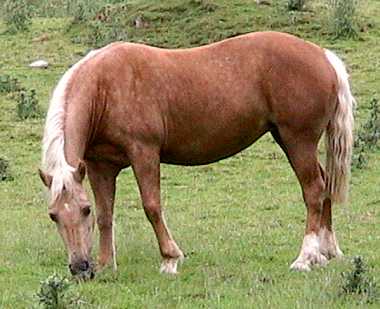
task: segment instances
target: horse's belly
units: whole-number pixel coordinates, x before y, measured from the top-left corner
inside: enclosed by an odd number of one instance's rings
[[[198,135],[195,133],[187,137],[183,136],[175,142],[172,139],[172,143],[163,149],[161,156],[161,162],[165,163],[181,165],[201,165],[211,163],[231,156],[241,151],[251,145],[259,138],[268,131],[269,127],[263,124],[259,126],[255,124],[244,129],[240,128],[226,128],[223,130],[216,133],[212,131],[210,135],[206,130],[205,134]]]

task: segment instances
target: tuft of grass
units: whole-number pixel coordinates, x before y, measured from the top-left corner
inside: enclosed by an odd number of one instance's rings
[[[335,38],[357,38],[358,34],[357,16],[358,0],[330,0],[330,4],[332,12],[331,19],[332,17],[332,28],[333,34]]]
[[[289,11],[299,11],[303,10],[304,6],[305,6],[306,0],[288,0],[287,3],[287,7]]]
[[[359,139],[365,142],[368,148],[371,149],[377,146],[380,139],[380,107],[379,102],[377,98],[372,98],[369,104],[370,115],[369,115],[368,119],[364,124],[359,132]]]
[[[39,306],[45,309],[58,309],[79,308],[86,303],[78,295],[74,295],[71,288],[73,284],[65,277],[55,273],[44,280],[40,282],[40,286],[39,290],[36,294]]]
[[[349,272],[342,272],[341,275],[343,282],[341,288],[342,294],[347,295],[353,295],[362,296],[362,297],[366,303],[372,303],[378,300],[378,292],[376,282],[374,277],[370,273],[369,267],[366,264],[364,260],[361,256],[354,257],[352,263],[354,268]]]
[[[15,99],[17,103],[16,108],[17,116],[20,120],[24,120],[30,118],[39,118],[41,115],[41,110],[39,106],[38,100],[36,96],[36,90],[32,89],[28,90],[21,86],[19,80],[6,74],[7,75],[0,75],[0,94],[3,93],[7,94],[11,93],[13,99]]]
[[[9,162],[7,159],[0,157],[0,181],[10,181],[14,180],[13,176],[11,174],[9,166]]]
[[[6,0],[4,4],[4,14],[3,12],[5,22],[7,27],[7,32],[12,34],[16,33],[20,31],[24,31],[28,30],[31,23],[31,8],[26,0]]]
[[[367,151],[374,150],[378,146],[380,138],[380,108],[379,101],[375,98],[371,98],[369,105],[369,109],[370,113],[366,121],[359,129],[355,139],[354,146],[353,162],[353,166],[360,169],[365,167],[368,163]]]
[[[24,120],[30,118],[38,118],[41,116],[41,112],[36,95],[36,93],[35,89],[28,90],[24,89],[23,89],[18,92],[17,101],[17,115],[20,120]]]
[[[190,5],[195,5],[193,6],[198,7],[202,10],[206,12],[214,12],[218,7],[218,6],[214,1],[208,0],[190,0]]]
[[[39,304],[43,306],[43,308],[50,309],[66,308],[67,304],[67,296],[66,294],[70,286],[70,283],[68,279],[60,276],[56,274],[53,274],[41,282],[40,290],[37,294]]]
[[[20,90],[20,84],[17,78],[11,77],[10,75],[4,74],[6,75],[0,75],[0,94],[3,93],[7,94],[10,93],[15,92]]]
[[[75,35],[72,40],[76,43],[84,43],[92,47],[100,47],[115,41],[125,41],[128,39],[127,30],[127,23],[131,21],[129,20],[125,4],[116,4],[112,5],[108,4],[102,6],[96,5],[85,6],[86,1],[80,0],[82,1],[76,1],[70,2],[70,7],[69,11],[73,12],[73,19],[68,27],[68,31],[77,26],[84,29],[79,36]]]

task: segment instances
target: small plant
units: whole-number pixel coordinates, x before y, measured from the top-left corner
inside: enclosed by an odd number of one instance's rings
[[[301,11],[304,7],[306,0],[288,0],[287,3],[287,7],[289,11]]]
[[[40,289],[37,295],[39,302],[39,304],[43,306],[43,308],[50,309],[66,308],[68,303],[67,296],[67,292],[70,286],[69,280],[56,274],[54,274],[43,281],[41,283]]]
[[[89,30],[87,39],[87,43],[94,47],[100,47],[115,41],[125,41],[129,38],[125,29],[127,28],[125,24],[126,16],[126,7],[117,5],[113,6],[108,5],[99,10],[95,17],[95,20],[90,21],[88,24]]]
[[[353,265],[353,269],[349,272],[344,272],[341,274],[343,282],[342,287],[341,285],[342,294],[347,295],[357,295],[364,296],[366,303],[371,303],[375,301],[378,297],[377,287],[376,285],[375,278],[369,274],[369,269],[361,256],[357,256],[352,261]]]
[[[359,169],[362,169],[366,167],[368,163],[368,156],[366,153],[366,147],[364,142],[359,140],[354,143],[358,145],[356,146],[354,146],[354,151],[352,159],[352,166]]]
[[[69,1],[68,3],[67,10],[70,16],[71,15],[73,17],[73,21],[71,21],[75,24],[84,22],[87,18],[87,14],[86,7],[85,3],[81,1]]]
[[[5,93],[5,94],[18,91],[20,90],[20,84],[16,77],[14,78],[8,75],[0,75],[0,93]]]
[[[197,6],[202,10],[206,11],[207,12],[213,12],[218,9],[218,5],[213,1],[209,0],[191,0],[190,3],[191,4]]]
[[[366,154],[367,150],[370,150],[378,146],[380,139],[380,108],[379,101],[374,97],[370,102],[370,108],[369,106],[370,113],[368,118],[366,122],[361,126],[355,139],[354,146],[353,162],[353,166],[360,169],[365,167],[368,163],[368,159]]]
[[[73,293],[72,287],[72,283],[66,278],[55,273],[44,280],[40,282],[40,288],[36,295],[37,297],[39,306],[45,309],[58,309],[79,308],[86,303],[80,296]]]
[[[4,17],[5,23],[7,27],[7,31],[10,33],[16,33],[16,32],[28,30],[31,23],[31,9],[26,0],[6,0],[4,4],[4,12],[5,10]]]
[[[10,172],[9,167],[9,162],[7,159],[3,158],[0,157],[0,181],[11,181],[14,179]]]
[[[36,92],[33,88],[29,91],[23,89],[19,91],[17,99],[17,113],[18,117],[20,120],[24,120],[30,118],[36,118],[40,117],[41,114],[40,109],[38,104],[38,100],[36,97]]]
[[[96,13],[99,9],[101,6],[101,1],[83,0],[67,0],[66,3],[66,13],[67,15],[72,17],[72,24],[82,24],[87,22],[93,19]]]
[[[331,17],[332,19],[332,26],[333,34],[335,38],[357,38],[358,36],[356,17],[356,13],[358,4],[358,0],[330,0],[330,4],[332,11]]]
[[[114,27],[107,25],[100,21],[96,20],[89,23],[88,28],[89,26],[89,30],[87,38],[87,43],[94,47],[100,47],[117,40],[118,35],[117,31],[117,27],[114,28]]]
[[[369,106],[370,113],[369,117],[367,121],[363,126],[363,128],[359,134],[361,140],[364,140],[368,148],[373,148],[377,146],[380,139],[380,108],[379,101],[375,98],[373,98],[370,103],[370,108]]]

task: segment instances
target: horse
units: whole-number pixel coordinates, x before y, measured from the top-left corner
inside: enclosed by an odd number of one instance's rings
[[[184,256],[174,239],[165,221],[160,202],[160,163],[190,166],[208,164],[231,156],[248,147],[266,133],[270,133],[284,152],[300,184],[307,211],[305,232],[299,255],[291,265],[292,270],[307,271],[318,265],[326,265],[331,258],[342,256],[332,224],[332,204],[347,202],[353,139],[353,106],[355,101],[350,89],[348,73],[342,60],[331,51],[291,35],[278,32],[257,32],[240,35],[207,45],[185,49],[166,49],[133,43],[116,42],[91,52],[67,71],[57,84],[50,101],[43,138],[42,166],[38,173],[50,193],[48,213],[55,223],[68,251],[69,269],[74,276],[90,277],[105,267],[117,267],[116,260],[113,215],[115,192],[115,179],[123,168],[131,167],[137,182],[144,210],[157,238],[162,259],[160,269],[162,273],[177,274],[177,264]],[[99,231],[99,252],[96,265],[91,260],[92,235],[96,221]],[[92,189],[96,206],[96,220],[83,184],[86,173]],[[323,168],[318,159],[318,143],[324,133],[326,144],[326,164]]]

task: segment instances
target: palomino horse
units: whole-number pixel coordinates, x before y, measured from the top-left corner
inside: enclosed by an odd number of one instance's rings
[[[91,238],[94,222],[90,204],[82,184],[86,171],[95,197],[97,222],[100,234],[98,269],[113,263],[116,268],[113,226],[113,210],[116,178],[121,169],[131,166],[137,181],[144,209],[157,237],[162,258],[161,272],[176,273],[178,260],[183,257],[165,222],[160,203],[160,162],[181,165],[198,165],[211,163],[233,155],[250,145],[267,132],[271,133],[286,155],[301,185],[307,210],[306,230],[300,254],[290,268],[297,270],[310,270],[313,264],[325,265],[330,258],[342,255],[332,228],[331,210],[333,202],[343,202],[346,198],[349,180],[353,122],[352,111],[354,100],[351,94],[346,70],[341,60],[331,52],[287,34],[272,32],[262,32],[243,35],[198,48],[169,50],[130,43],[115,43],[92,52],[66,72],[54,91],[47,117],[43,143],[43,171],[39,172],[45,185],[50,188],[51,198],[49,213],[63,239],[69,254],[69,266],[72,273],[84,276],[94,273],[90,262]],[[317,154],[318,141],[326,131],[326,172],[320,165]]]

